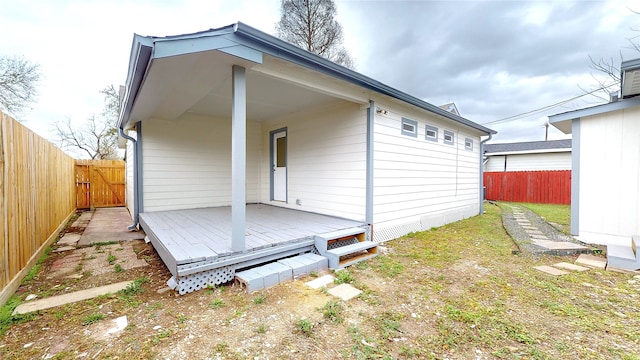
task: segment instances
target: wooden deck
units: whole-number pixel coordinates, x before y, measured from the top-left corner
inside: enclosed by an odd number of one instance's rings
[[[351,228],[368,226],[362,222],[261,204],[247,205],[246,212],[246,251],[234,253],[231,249],[231,207],[223,207],[140,213],[140,222],[142,227],[174,277],[184,276],[225,266],[239,266],[259,262],[261,258],[284,256],[289,252],[302,251],[313,246],[315,235]]]

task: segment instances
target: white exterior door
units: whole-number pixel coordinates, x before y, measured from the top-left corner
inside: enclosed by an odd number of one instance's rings
[[[286,130],[284,130],[272,134],[272,167],[273,174],[272,178],[273,200],[287,202],[287,134]]]

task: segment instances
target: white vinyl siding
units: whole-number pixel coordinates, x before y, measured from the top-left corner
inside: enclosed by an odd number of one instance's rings
[[[640,193],[639,189],[640,179],[640,130],[640,107],[617,111],[580,119],[580,147],[579,200],[579,239],[590,243],[630,245],[631,236],[640,234]]]
[[[485,166],[485,172],[492,172],[515,171],[533,171],[556,170],[571,170],[571,151],[546,153],[528,154],[522,154],[500,155],[490,156]],[[506,157],[506,171],[505,168],[505,155]]]
[[[477,149],[471,151],[465,150],[464,143],[454,142],[453,146],[440,142],[426,141],[425,124],[453,129],[451,124],[423,115],[422,119],[416,114],[409,117],[418,120],[419,135],[415,139],[400,134],[397,130],[401,119],[400,110],[395,110],[386,115],[377,114],[375,118],[374,147],[374,232],[377,241],[384,241],[414,231],[424,230],[477,214],[479,207],[479,153]],[[453,137],[471,138],[479,142],[479,135],[467,133],[462,126],[453,133]]]
[[[142,124],[143,138],[144,212],[231,205],[231,120],[191,116],[185,116],[175,121],[168,121],[153,119],[146,121]],[[260,180],[259,163],[261,147],[259,123],[247,122],[247,202],[257,202],[259,198],[259,184]]]
[[[298,114],[278,121],[263,123],[262,139],[263,145],[262,202],[284,207],[357,220],[364,220],[366,196],[366,109],[361,109],[358,104],[344,103],[318,111]],[[287,195],[288,203],[270,201],[270,185],[269,132],[283,127],[287,128],[288,161],[287,174],[288,182]],[[396,133],[400,135],[397,126]]]

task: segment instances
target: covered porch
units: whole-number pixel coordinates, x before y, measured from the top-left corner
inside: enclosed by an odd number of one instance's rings
[[[245,249],[240,251],[234,251],[230,240],[232,235],[232,210],[230,206],[140,213],[140,222],[148,237],[173,276],[171,280],[181,294],[191,292],[212,284],[219,284],[233,280],[236,270],[242,269],[278,259],[313,251],[316,238],[328,234],[355,229],[369,234],[369,226],[363,222],[262,204],[251,204],[246,206]]]

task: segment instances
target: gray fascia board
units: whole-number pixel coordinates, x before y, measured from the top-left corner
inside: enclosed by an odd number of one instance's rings
[[[362,87],[391,97],[444,117],[487,134],[497,134],[495,130],[490,129],[447,111],[429,103],[393,88],[373,79],[330,61],[261,31],[238,21],[235,29],[238,36],[243,37],[260,46],[260,50],[272,56],[289,61],[301,66],[306,67]]]
[[[626,99],[615,102],[604,104],[582,109],[567,112],[549,116],[549,122],[552,124],[568,120],[572,120],[584,117],[596,115],[613,111],[621,110],[638,106],[640,106],[640,97],[638,98]]]
[[[125,89],[125,93],[118,122],[118,127],[124,129],[129,126],[131,111],[139,90],[142,84],[152,57],[153,43],[152,39],[135,34],[133,42]]]

